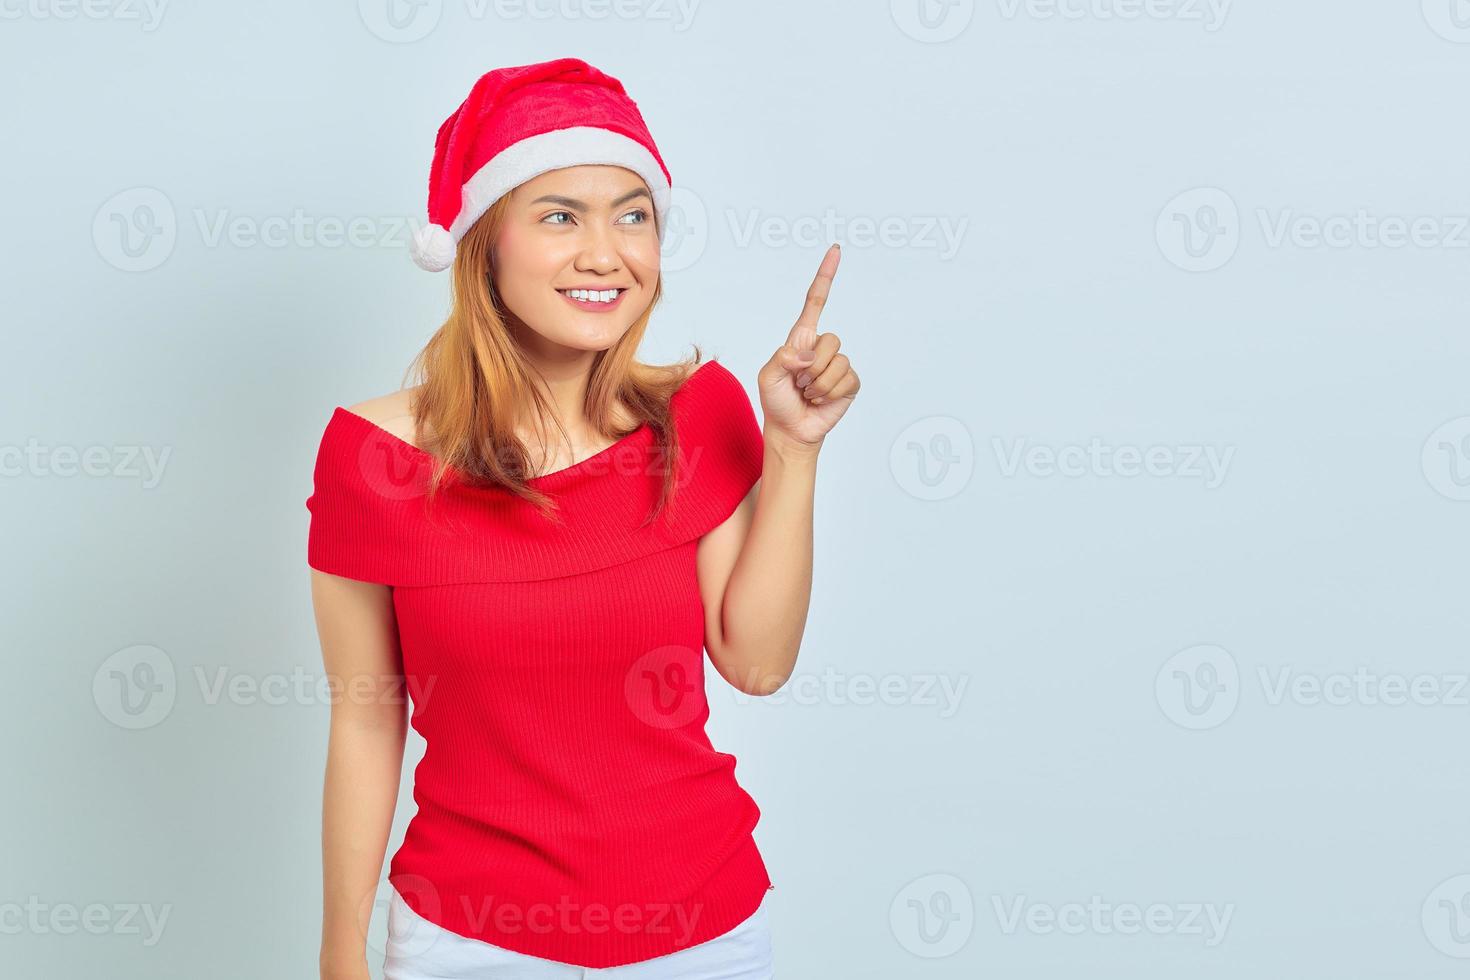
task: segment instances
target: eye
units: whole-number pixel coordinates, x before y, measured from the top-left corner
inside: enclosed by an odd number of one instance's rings
[[[569,212],[563,210],[550,213],[542,219],[543,223],[548,223],[550,219],[559,215],[564,216],[571,220],[572,216]],[[565,224],[568,222],[550,222],[554,224]]]
[[[647,214],[646,210],[640,208],[632,210],[622,218],[628,218],[635,217],[639,220],[630,223],[644,223],[647,219]],[[619,222],[624,221],[620,217]]]

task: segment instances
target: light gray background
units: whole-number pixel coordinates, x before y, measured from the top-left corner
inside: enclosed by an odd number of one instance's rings
[[[711,672],[712,736],[764,810],[757,836],[777,885],[771,910],[782,978],[1462,977],[1470,951],[1466,616],[1470,425],[1465,308],[1470,4],[1080,0],[931,4],[926,28],[915,2],[536,5],[445,0],[387,15],[386,1],[73,7],[33,0],[0,8],[4,190],[3,585],[8,700],[0,859],[0,973],[20,978],[314,978],[319,926],[319,807],[328,707],[292,683],[321,675],[304,556],[312,460],[331,408],[392,390],[447,308],[445,279],[412,266],[403,222],[420,220],[435,129],[484,69],[576,54],[621,78],[640,105],[681,191],[667,287],[644,357],[672,361],[698,342],[746,381],[784,338],[828,239],[846,247],[824,328],[839,333],[864,382],[860,399],[827,441],[818,481],[816,588],[797,679],[771,702],[743,702]],[[369,231],[354,244],[321,239],[354,218]],[[1149,469],[1126,476],[1113,464],[1154,447]],[[411,810],[407,779],[394,844]]]

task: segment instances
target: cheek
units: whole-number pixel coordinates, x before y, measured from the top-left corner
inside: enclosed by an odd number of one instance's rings
[[[547,295],[559,268],[557,257],[549,253],[544,244],[534,241],[534,236],[519,234],[517,230],[509,229],[503,231],[494,248],[495,260],[492,265],[496,289],[512,309],[535,304],[543,304],[556,297]]]
[[[624,250],[624,259],[639,280],[650,287],[659,274],[661,262],[661,249],[656,235],[650,234],[645,238],[629,244]]]

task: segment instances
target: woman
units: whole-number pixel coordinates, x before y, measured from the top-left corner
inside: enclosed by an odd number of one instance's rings
[[[740,382],[717,361],[651,367],[633,359],[661,290],[660,245],[668,220],[669,176],[638,111],[617,80],[574,58],[488,72],[440,128],[430,181],[429,222],[414,239],[414,260],[431,271],[453,266],[452,313],[417,359],[417,386],[332,412],[316,460],[308,555],[325,669],[336,680],[324,797],[322,978],[368,978],[364,934],[396,803],[410,694],[412,723],[428,743],[413,784],[418,809],[393,860],[385,980],[505,977],[772,977],[765,895],[773,886],[751,834],[761,811],[734,779],[734,759],[707,740],[702,649],[725,680],[749,694],[769,694],[786,682],[796,661],[810,595],[813,490],[819,448],[860,387],[836,336],[816,329],[840,253],[828,249],[795,327],[758,375],[764,431]]]

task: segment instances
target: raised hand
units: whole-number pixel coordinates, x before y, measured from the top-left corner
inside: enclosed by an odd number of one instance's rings
[[[827,434],[849,408],[861,384],[846,355],[839,353],[840,341],[836,333],[818,333],[818,320],[827,300],[840,259],[840,246],[830,246],[806,295],[805,305],[784,343],[758,373],[758,386],[764,417],[766,438],[785,439],[792,447],[818,450]]]

